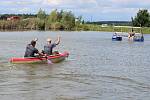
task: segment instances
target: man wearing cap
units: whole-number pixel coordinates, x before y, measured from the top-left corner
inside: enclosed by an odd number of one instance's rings
[[[48,55],[52,55],[53,53],[53,48],[57,46],[55,45],[58,45],[60,42],[60,36],[58,36],[57,41],[53,43],[50,42],[53,41],[49,38],[47,39],[47,43],[44,47],[44,53]]]
[[[31,43],[26,46],[26,49],[24,57],[35,57],[35,54],[43,55],[38,51],[39,50],[35,48],[36,42],[38,39],[35,39],[31,41]]]

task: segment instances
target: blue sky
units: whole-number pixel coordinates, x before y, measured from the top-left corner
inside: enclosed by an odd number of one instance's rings
[[[81,15],[87,21],[102,21],[106,20],[113,21],[115,20],[120,21],[130,21],[132,16],[135,16],[138,10],[141,9],[150,9],[149,3],[150,5],[150,0],[0,0],[0,14],[2,14],[9,13],[7,14],[13,13],[17,14],[28,13],[33,13],[33,14],[37,13],[40,8],[41,8],[47,12],[45,13],[49,13],[54,9],[58,9],[58,10],[62,9],[64,10],[71,11],[77,16]]]

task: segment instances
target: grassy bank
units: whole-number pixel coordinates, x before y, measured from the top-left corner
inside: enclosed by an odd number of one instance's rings
[[[43,30],[48,31],[53,30],[58,31],[62,30],[60,31],[97,31],[114,32],[131,32],[132,28],[131,26],[113,26],[115,27],[111,26],[106,26],[91,24],[77,24],[75,23],[73,27],[73,28],[68,29],[64,28],[61,29],[61,28],[64,23],[52,23],[47,25],[47,24],[43,22],[41,24],[41,21],[37,18],[27,18],[29,19],[25,19],[16,21],[12,21],[0,20],[0,31],[20,31],[29,30],[27,31],[32,30],[39,30],[39,27],[44,26],[43,29]],[[133,31],[137,32],[141,32],[142,30],[142,33],[146,34],[150,34],[150,27],[146,27],[142,28],[133,28]],[[50,27],[52,28],[49,28]]]
[[[131,32],[132,28],[131,26],[118,26],[114,27],[112,26],[104,26],[104,27],[100,25],[97,25],[85,24],[86,25],[82,25],[82,30],[87,31],[99,31],[114,32]],[[150,27],[143,27],[141,28],[137,27],[133,27],[133,31],[137,33],[143,32],[141,33],[145,34],[150,34]]]

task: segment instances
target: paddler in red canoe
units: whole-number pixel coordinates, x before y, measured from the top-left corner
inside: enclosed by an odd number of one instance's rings
[[[35,54],[38,54],[39,56],[43,56],[43,53],[40,53],[37,48],[35,48],[36,43],[38,40],[36,37],[35,39],[31,41],[31,43],[26,46],[26,49],[24,57],[36,57]]]
[[[54,53],[53,52],[53,48],[57,46],[60,42],[60,37],[59,35],[57,39],[53,44],[52,41],[49,37],[47,40],[47,44],[45,45],[44,46],[44,53],[47,55],[53,55]],[[57,53],[59,52],[54,52]]]

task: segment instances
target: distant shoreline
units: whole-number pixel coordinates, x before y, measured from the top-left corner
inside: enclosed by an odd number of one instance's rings
[[[81,26],[83,27],[81,28],[76,28],[75,30],[75,28],[71,30],[66,30],[52,29],[43,30],[31,29],[0,29],[0,32],[7,32],[22,31],[90,31],[105,32],[128,32],[126,33],[131,32],[131,26],[118,26],[120,27],[116,26],[117,27],[109,26],[105,26],[105,27],[100,25],[86,24],[85,24]],[[135,29],[133,26],[133,31],[137,33],[143,32],[141,33],[146,34],[150,34],[150,28],[148,27],[144,27],[140,29],[140,28],[135,27]]]

